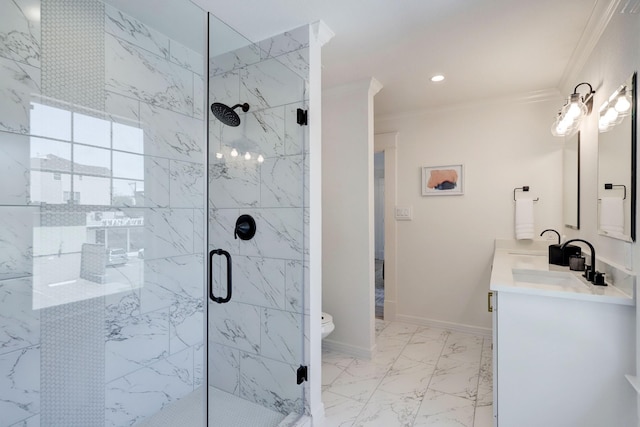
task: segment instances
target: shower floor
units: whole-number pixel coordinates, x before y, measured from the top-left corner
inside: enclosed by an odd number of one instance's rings
[[[215,388],[211,387],[209,395],[209,414],[211,427],[234,427],[238,426],[267,427],[278,427],[286,419],[284,415]],[[202,389],[199,388],[175,403],[164,408],[156,414],[136,426],[138,427],[203,427]]]

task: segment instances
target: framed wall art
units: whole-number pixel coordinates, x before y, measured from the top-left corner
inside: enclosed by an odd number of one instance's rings
[[[422,167],[422,196],[447,195],[460,195],[464,194],[463,178],[464,178],[463,164],[453,164],[455,165],[435,166],[428,166]]]

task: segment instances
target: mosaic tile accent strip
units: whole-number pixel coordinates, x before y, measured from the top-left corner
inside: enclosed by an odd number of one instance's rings
[[[105,404],[104,298],[96,298],[62,305],[41,310],[41,425],[76,427],[104,424]],[[103,3],[95,0],[41,0],[42,31],[42,94],[55,100],[103,111],[105,98],[104,7]]]
[[[103,425],[105,414],[105,389],[104,370],[105,362],[104,339],[104,297],[41,309],[41,424],[49,426],[81,427]]]
[[[42,27],[42,50],[43,94],[49,97],[102,111],[104,110],[105,64],[105,17],[104,3],[93,0],[42,0],[41,5]]]

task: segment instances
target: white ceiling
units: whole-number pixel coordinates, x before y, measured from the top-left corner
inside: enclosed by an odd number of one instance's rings
[[[526,95],[575,86],[572,74],[581,67],[612,11],[623,11],[640,0],[234,0],[190,0],[253,41],[258,41],[321,19],[336,35],[322,50],[324,88],[375,77],[384,87],[375,97],[375,115],[385,115],[434,108],[490,98]],[[135,16],[171,37],[198,50],[202,49],[203,26],[193,25],[202,15],[197,6],[187,7],[183,1],[131,0],[103,0]],[[438,72],[446,75],[445,81],[437,84],[431,83],[429,78]],[[231,32],[221,28],[221,34]]]
[[[573,64],[584,49],[605,10],[621,0],[242,0],[231,2],[227,0],[193,0],[250,39],[256,41],[320,19],[335,33],[335,37],[323,48],[323,87],[330,87],[373,77],[383,84],[383,88],[375,98],[375,114],[382,115],[425,109],[487,98],[519,95],[561,87]],[[444,82],[435,85],[428,79],[437,72],[447,76]]]

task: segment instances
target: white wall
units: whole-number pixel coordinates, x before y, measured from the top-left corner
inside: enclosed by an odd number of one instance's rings
[[[416,322],[450,324],[461,327],[490,328],[490,318],[486,310],[486,296],[494,238],[513,238],[513,188],[529,184],[533,195],[542,199],[536,205],[536,232],[553,227],[569,237],[581,237],[594,243],[599,255],[629,267],[640,265],[640,251],[633,251],[636,245],[597,235],[597,113],[589,116],[582,128],[581,165],[581,231],[564,228],[562,218],[562,140],[551,136],[549,128],[563,101],[577,83],[588,80],[596,89],[595,108],[635,70],[640,69],[640,14],[614,14],[612,20],[583,67],[569,79],[562,91],[545,91],[526,99],[491,100],[485,103],[388,117],[376,117],[375,133],[398,132],[397,167],[397,205],[413,207],[414,221],[397,221],[397,318]],[[425,197],[420,195],[420,166],[457,163],[465,164],[465,196]],[[325,311],[362,303],[351,299],[346,305],[338,301],[346,296],[332,290],[340,288],[327,275],[327,256],[350,258],[357,245],[354,233],[343,250],[337,242],[344,242],[344,236],[334,235],[325,220],[324,244],[334,245],[323,252],[325,258],[323,303]],[[354,158],[365,151],[342,147],[347,162],[323,167],[327,187],[326,176],[335,186],[348,175],[349,187],[365,188],[360,179],[369,174],[365,160]],[[342,140],[353,142],[348,135],[333,127],[334,119],[353,114],[353,104],[345,97],[324,105],[323,142],[327,151],[327,134],[340,135]],[[349,200],[349,211],[366,202],[362,195],[345,192],[323,192],[324,212],[339,205],[331,198],[339,195]],[[334,337],[345,339],[339,330]],[[332,120],[326,117],[330,109]],[[351,277],[360,274],[352,270]],[[358,292],[349,292],[355,298]]]
[[[562,143],[550,135],[549,127],[561,100],[559,95],[551,94],[544,97],[497,100],[481,104],[375,119],[376,133],[398,131],[397,205],[413,207],[413,221],[397,221],[397,319],[427,324],[437,324],[465,329],[491,328],[491,319],[486,307],[494,238],[514,238],[514,211],[513,188],[528,185],[531,189],[530,195],[541,199],[535,204],[536,230],[538,234],[546,228],[560,229],[562,215]],[[421,167],[452,164],[463,163],[465,195],[459,196],[421,196]]]
[[[597,92],[594,96],[594,111],[598,108],[618,86],[634,72],[640,70],[640,14],[623,14],[615,13],[597,44],[585,62],[585,66],[569,79],[567,86],[563,88],[566,93],[570,93],[575,85],[583,81],[589,82]],[[579,231],[567,230],[568,235],[588,240],[594,244],[598,256],[620,264],[637,273],[640,267],[640,253],[637,242],[629,243],[598,235],[597,230],[597,187],[598,141],[597,114],[592,114],[581,128],[581,227]],[[636,376],[640,365],[640,316],[638,316],[638,301],[636,301]],[[640,212],[636,212],[636,222],[640,225]],[[640,416],[640,395],[638,401],[638,410]]]
[[[598,108],[633,72],[640,69],[640,15],[615,13],[612,17],[606,29],[585,63],[584,67],[568,79],[568,83],[563,89],[563,93],[569,94],[579,82],[589,82],[596,91],[594,98],[594,111],[586,120],[581,129],[581,229],[577,231],[567,229],[565,232],[568,236],[586,239],[594,244],[598,256],[606,258],[634,270],[640,266],[640,255],[633,259],[633,248],[637,245],[599,235],[597,231],[597,219],[598,176],[597,172],[598,156]]]
[[[324,90],[322,96],[322,167],[323,269],[323,310],[332,314],[336,330],[325,340],[325,344],[355,354],[366,356],[371,354],[375,346],[374,309],[374,233],[373,198],[373,97],[381,87],[374,78]]]

